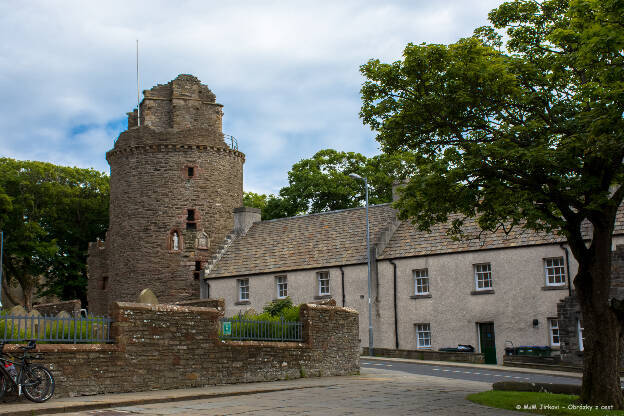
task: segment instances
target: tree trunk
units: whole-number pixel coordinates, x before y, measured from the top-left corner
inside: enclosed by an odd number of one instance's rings
[[[24,301],[24,305],[25,309],[29,312],[32,311],[32,304],[34,288],[32,287],[24,287],[23,290]]]
[[[579,271],[574,280],[577,298],[581,306],[582,317],[584,356],[584,367],[580,401],[592,405],[612,405],[617,409],[623,409],[624,405],[619,376],[621,347],[620,340],[622,336],[622,324],[615,311],[611,307],[609,301],[611,282],[611,230],[607,226],[605,230],[594,228],[592,244],[584,258],[579,259]]]

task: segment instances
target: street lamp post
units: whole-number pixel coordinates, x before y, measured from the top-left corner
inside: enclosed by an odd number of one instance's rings
[[[367,177],[362,178],[361,176],[354,173],[348,175],[352,178],[359,180],[364,180],[365,186],[366,212],[366,231],[367,253],[368,279],[368,310],[369,332],[369,355],[374,357],[373,346],[374,345],[373,338],[372,311],[371,288],[371,261],[370,256],[371,252],[370,245],[370,237],[369,214],[368,187]]]

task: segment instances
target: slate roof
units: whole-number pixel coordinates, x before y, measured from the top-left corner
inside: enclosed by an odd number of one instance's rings
[[[206,277],[210,278],[280,272],[293,270],[319,268],[362,263],[366,263],[366,237],[365,208],[349,209],[259,222],[254,224],[244,236],[234,240]],[[477,238],[480,231],[475,221],[467,220],[464,226],[464,232],[467,237],[457,242],[447,235],[448,224],[439,224],[432,227],[430,232],[420,231],[409,221],[402,221],[377,259],[379,260],[456,252],[550,244],[565,242],[565,237],[544,233],[538,233],[517,227],[508,236],[501,230],[494,233],[483,233]],[[386,230],[395,217],[396,212],[389,203],[370,207],[371,235],[371,244],[376,244],[382,231]],[[624,235],[624,205],[619,208],[613,235]],[[586,228],[586,237],[590,237],[589,228]]]
[[[493,233],[481,232],[475,221],[467,219],[463,227],[464,237],[460,240],[455,240],[446,234],[450,224],[438,224],[432,227],[430,232],[422,231],[408,221],[404,221],[400,224],[378,259],[388,259],[465,251],[469,251],[498,248],[504,248],[565,242],[565,237],[544,233],[538,233],[517,227],[507,234],[502,230]],[[456,217],[452,216],[450,220]]]
[[[450,224],[438,224],[432,227],[430,232],[420,231],[410,221],[404,221],[400,224],[378,259],[387,259],[476,250],[499,248],[504,248],[548,244],[558,244],[566,241],[565,237],[546,233],[539,233],[519,227],[514,228],[508,235],[502,229],[495,233],[482,232],[479,239],[480,229],[474,220],[467,220],[462,229],[466,236],[461,241],[454,240],[446,234]],[[613,235],[624,235],[624,204],[618,209]],[[591,238],[591,225],[587,222],[583,228],[584,238]],[[450,216],[450,221],[458,216]]]
[[[328,267],[349,264],[366,263],[366,223],[365,208],[355,208],[259,222],[254,224],[244,236],[233,241],[224,254],[206,277],[211,278],[249,274],[270,273],[289,270]],[[395,216],[395,211],[389,203],[369,207],[371,244],[378,239],[379,235],[391,222]]]

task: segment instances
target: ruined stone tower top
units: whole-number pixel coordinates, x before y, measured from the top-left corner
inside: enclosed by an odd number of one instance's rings
[[[208,145],[220,147],[225,147],[222,130],[222,105],[217,103],[215,95],[206,85],[201,84],[200,80],[192,75],[182,74],[166,84],[159,84],[148,90],[143,91],[144,97],[140,105],[140,128],[137,124],[137,110],[128,113],[128,130],[121,134],[115,145],[116,149],[123,148],[128,146],[169,144],[176,145]]]

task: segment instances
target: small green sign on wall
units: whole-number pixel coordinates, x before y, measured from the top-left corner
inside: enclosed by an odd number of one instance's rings
[[[232,335],[231,334],[231,322],[223,322],[222,325],[222,331],[223,335],[228,336]]]

